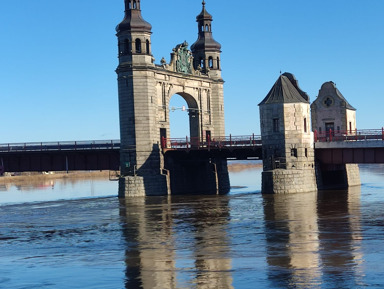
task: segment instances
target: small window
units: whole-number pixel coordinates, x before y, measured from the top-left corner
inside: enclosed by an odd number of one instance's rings
[[[130,54],[131,50],[130,46],[130,42],[129,39],[125,39],[124,44],[124,54]]]
[[[307,118],[304,118],[304,132],[307,133]]]
[[[308,150],[309,149],[305,148],[305,157],[308,157]]]
[[[280,119],[277,118],[273,119],[273,132],[279,132],[279,120]]]
[[[297,157],[297,149],[296,148],[292,148],[291,151],[291,156],[293,157]]]
[[[137,9],[137,5],[136,1],[133,1],[133,9]]]
[[[352,133],[352,122],[349,122],[349,128],[351,135]]]
[[[209,68],[213,68],[213,58],[211,57],[209,57]]]
[[[207,31],[209,31],[209,26],[207,24],[205,27],[205,31],[209,32]]]
[[[149,56],[150,52],[150,45],[149,40],[146,40],[146,54],[148,54]]]
[[[142,52],[141,47],[141,40],[140,39],[136,39],[135,45],[136,43],[135,47],[136,45],[136,53],[141,53]]]
[[[220,59],[221,58],[217,57],[217,69],[220,69]]]
[[[200,67],[203,68],[204,68],[204,59],[201,58],[200,61]]]

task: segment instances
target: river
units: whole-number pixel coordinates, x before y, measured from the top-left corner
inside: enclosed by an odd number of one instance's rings
[[[45,182],[38,185],[0,186],[0,288],[14,289],[47,288],[162,288],[368,288],[384,288],[384,271],[382,266],[384,237],[384,167],[364,165],[361,169],[362,187],[350,188],[349,192],[335,191],[283,196],[263,196],[260,192],[261,168],[253,168],[229,174],[233,188],[227,196],[182,196],[137,198],[122,200],[117,199],[117,183],[105,180],[84,180],[78,181],[58,180]]]

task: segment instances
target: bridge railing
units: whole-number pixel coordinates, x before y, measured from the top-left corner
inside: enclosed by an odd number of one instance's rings
[[[384,128],[380,129],[376,129],[352,130],[343,131],[339,130],[331,130],[324,132],[318,132],[316,129],[314,133],[315,142],[332,142],[355,141],[359,141],[380,140],[384,140]]]
[[[214,149],[244,147],[252,147],[261,146],[261,136],[257,136],[253,134],[254,135],[238,136],[233,136],[215,137],[203,139],[196,137],[188,138],[190,137],[182,138],[162,138],[162,148],[165,149],[183,150],[196,149]]]
[[[92,141],[75,141],[53,142],[38,142],[22,143],[18,143],[0,144],[0,152],[26,152],[41,151],[45,151],[78,150],[97,150],[120,149],[120,140],[94,140]]]

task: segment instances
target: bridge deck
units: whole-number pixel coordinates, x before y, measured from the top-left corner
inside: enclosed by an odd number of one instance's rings
[[[4,144],[0,145],[0,174],[7,172],[53,171],[106,170],[119,170],[120,162],[120,141],[113,140],[109,141],[104,140],[102,141],[58,142]]]
[[[94,141],[50,142],[6,144],[0,144],[0,174],[4,172],[49,171],[84,170],[119,170],[120,162],[120,140],[100,140]],[[342,132],[329,132],[322,134],[315,131],[315,151],[316,157],[320,162],[328,164],[357,163],[384,163],[384,129],[377,130],[366,130]],[[217,156],[235,159],[244,159],[253,158],[262,159],[262,137],[254,135],[244,136],[233,136],[209,138],[204,141],[198,138],[172,139],[163,138],[161,145],[164,154],[193,153],[205,154],[211,157]]]

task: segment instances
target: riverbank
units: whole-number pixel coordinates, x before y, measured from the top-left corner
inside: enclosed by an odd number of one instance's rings
[[[70,173],[62,172],[57,172],[44,174],[40,173],[24,173],[16,175],[7,175],[0,177],[0,184],[12,183],[12,184],[40,182],[49,180],[66,179],[80,180],[85,179],[104,179],[108,180],[110,176],[110,172],[108,171],[81,171],[77,172],[68,172]],[[111,175],[113,175],[112,171]]]
[[[16,174],[12,175],[10,174],[0,177],[0,184],[8,184],[31,183],[44,181],[48,180],[69,179],[77,180],[88,179],[105,179],[107,180],[111,177],[115,179],[116,177],[116,173],[111,171],[80,171],[78,172],[68,172],[70,173],[62,172],[38,173],[37,172]],[[228,163],[228,168],[229,172],[240,172],[254,168],[258,168],[262,167],[262,163],[258,162],[241,162],[236,161]]]

